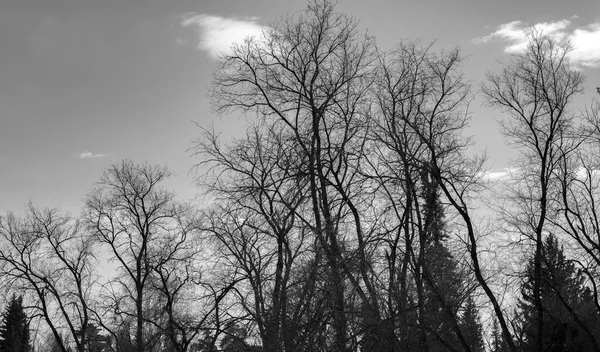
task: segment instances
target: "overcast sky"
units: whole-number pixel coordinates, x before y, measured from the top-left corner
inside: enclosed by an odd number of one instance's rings
[[[205,126],[214,123],[217,129],[227,132],[244,130],[237,117],[215,117],[205,96],[219,52],[227,50],[232,41],[241,40],[245,34],[255,34],[282,15],[304,9],[304,1],[265,0],[100,0],[0,0],[0,214],[10,210],[20,213],[29,200],[40,206],[58,206],[75,214],[80,210],[82,197],[110,163],[125,158],[168,165],[175,174],[168,186],[184,198],[192,198],[196,191],[187,173],[194,162],[186,151],[199,133],[192,121]],[[580,102],[589,104],[600,81],[600,1],[594,0],[407,0],[340,0],[338,9],[358,17],[363,28],[376,37],[380,49],[389,49],[401,39],[437,40],[436,49],[459,47],[467,58],[465,72],[476,88],[487,70],[499,68],[498,61],[506,62],[523,48],[524,27],[535,26],[561,38],[569,38],[575,47],[570,59],[588,76],[586,92]],[[473,118],[469,132],[475,136],[478,150],[488,149],[491,172],[501,173],[511,155],[496,130],[498,112],[482,108],[478,99],[472,105]]]

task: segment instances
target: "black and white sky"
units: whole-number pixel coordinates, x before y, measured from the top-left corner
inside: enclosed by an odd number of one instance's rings
[[[10,210],[20,213],[29,200],[42,207],[58,206],[73,213],[79,212],[82,197],[110,163],[125,158],[168,165],[176,175],[167,186],[185,198],[192,198],[197,191],[187,173],[194,162],[187,150],[199,133],[193,121],[204,126],[212,124],[226,135],[244,132],[244,126],[239,116],[216,116],[211,110],[206,94],[219,53],[227,51],[233,42],[242,40],[246,35],[255,35],[279,17],[303,10],[305,1],[272,0],[0,0],[0,215]],[[495,70],[526,46],[524,29],[533,26],[560,39],[569,39],[574,47],[569,59],[588,77],[586,93],[579,99],[579,104],[589,104],[600,84],[600,0],[369,0],[340,0],[337,8],[358,18],[362,28],[375,36],[381,50],[390,49],[402,39],[420,39],[423,43],[436,40],[435,49],[460,47],[467,60],[463,69],[476,90],[488,69]],[[496,122],[499,112],[483,107],[479,98],[471,103],[472,121],[468,132],[474,136],[477,150],[488,150],[490,175],[502,175],[512,154],[497,131]]]

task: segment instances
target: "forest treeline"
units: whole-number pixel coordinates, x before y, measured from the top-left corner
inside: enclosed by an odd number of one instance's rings
[[[221,58],[209,93],[218,114],[244,113],[248,125],[244,137],[224,140],[213,129],[201,127],[191,148],[197,184],[204,193],[206,206],[181,201],[162,186],[171,173],[166,167],[128,160],[111,165],[85,197],[82,215],[73,218],[57,209],[40,209],[30,204],[24,216],[6,214],[0,218],[0,275],[8,303],[0,329],[0,351],[138,351],[336,351],[496,351],[600,351],[600,221],[599,217],[600,103],[596,99],[583,108],[573,103],[584,90],[584,75],[568,62],[569,46],[541,33],[531,32],[528,48],[474,90],[462,71],[463,57],[458,49],[438,51],[417,41],[402,41],[392,50],[383,53],[352,16],[336,11],[333,1],[313,0],[304,11],[278,20],[260,37],[249,38]],[[469,104],[477,93],[502,116],[499,127],[519,156],[509,174],[494,182],[486,170],[485,155],[478,155],[465,131],[470,119]]]

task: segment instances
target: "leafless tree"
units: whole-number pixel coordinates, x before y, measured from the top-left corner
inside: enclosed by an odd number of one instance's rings
[[[70,349],[63,335],[73,340],[77,350],[83,352],[88,342],[87,330],[93,321],[93,292],[96,281],[95,265],[96,261],[94,244],[85,233],[85,229],[80,222],[66,215],[61,215],[57,209],[40,210],[29,204],[25,217],[19,218],[11,214],[0,219],[0,266],[2,276],[8,288],[25,292],[35,316],[40,317],[47,325],[60,349],[65,352]]]
[[[221,112],[239,109],[260,114],[267,121],[283,125],[296,141],[300,158],[306,159],[303,171],[308,182],[308,196],[311,212],[305,223],[318,239],[330,270],[330,300],[335,340],[333,350],[346,351],[349,343],[348,326],[344,293],[345,281],[349,280],[375,314],[378,310],[365,251],[366,238],[360,213],[358,191],[361,182],[356,171],[364,154],[364,134],[366,130],[363,107],[373,72],[373,39],[358,32],[356,19],[336,12],[333,2],[317,0],[309,3],[306,11],[275,23],[261,38],[250,38],[242,45],[236,46],[233,53],[223,58],[215,78],[212,93],[214,106]],[[340,231],[350,230],[339,226],[346,221],[351,224],[356,246],[352,252],[359,257],[359,275],[349,275],[340,240]]]
[[[305,281],[299,282],[294,280],[302,263],[312,256],[309,232],[299,219],[307,215],[299,208],[306,208],[307,180],[303,173],[303,157],[295,153],[299,148],[294,138],[275,126],[268,128],[255,125],[248,130],[247,136],[228,145],[221,143],[213,131],[204,130],[204,136],[197,141],[195,154],[204,160],[198,167],[205,166],[209,169],[199,180],[215,199],[215,205],[207,217],[206,231],[212,235],[227,266],[231,267],[241,282],[235,290],[244,313],[250,315],[255,323],[264,347],[267,351],[295,351],[305,338],[295,335],[299,331],[291,326],[309,318],[306,314],[306,306],[312,302],[311,285]],[[300,296],[296,300],[291,293],[293,287],[304,287]],[[242,286],[247,285],[251,294]],[[309,278],[315,274],[308,272]]]
[[[488,74],[488,83],[481,89],[489,104],[502,110],[507,116],[501,120],[502,131],[513,146],[520,151],[519,171],[514,173],[515,181],[512,198],[515,206],[507,209],[505,215],[512,229],[524,238],[532,241],[535,247],[534,286],[534,295],[537,308],[537,350],[542,351],[544,311],[540,296],[541,260],[543,235],[552,231],[551,222],[547,221],[556,215],[559,183],[555,174],[563,157],[573,151],[580,143],[576,132],[573,127],[573,116],[569,108],[575,96],[583,90],[583,77],[581,73],[570,66],[567,57],[570,48],[561,46],[556,40],[541,33],[532,33],[525,53],[518,55],[510,65],[505,66],[501,74]]]
[[[170,174],[166,167],[143,164],[135,164],[129,159],[108,167],[98,185],[87,195],[85,216],[89,230],[95,239],[107,247],[111,260],[117,264],[118,274],[107,285],[112,296],[111,306],[117,315],[134,318],[135,324],[135,350],[139,352],[146,351],[155,340],[143,332],[149,328],[147,314],[151,300],[150,287],[153,282],[165,283],[163,294],[168,293],[173,294],[173,285],[183,278],[167,270],[183,258],[189,258],[195,229],[193,216],[188,205],[176,201],[173,194],[161,188],[161,183],[167,179]],[[174,329],[172,309],[169,322]],[[173,295],[166,302],[172,304]]]
[[[598,321],[589,317],[600,315],[600,306],[598,298],[598,269],[600,265],[598,254],[600,247],[600,239],[598,229],[598,197],[600,189],[600,184],[598,178],[598,162],[600,119],[600,102],[594,99],[589,107],[580,112],[580,118],[575,120],[576,124],[573,129],[577,136],[577,147],[563,154],[559,163],[553,172],[559,183],[559,197],[556,217],[552,217],[548,220],[562,233],[566,234],[576,244],[571,249],[570,254],[579,267],[588,277],[588,286],[593,294],[594,312],[579,313],[564,300],[565,307],[575,321],[593,343],[595,350],[600,350],[600,346],[597,339]]]
[[[401,62],[398,67],[377,61],[373,39],[358,32],[354,18],[335,12],[334,3],[327,1],[312,1],[305,12],[277,22],[259,38],[250,38],[222,58],[211,91],[214,106],[220,113],[237,110],[258,115],[257,119],[266,130],[278,130],[295,143],[291,149],[302,163],[287,174],[286,180],[297,179],[290,185],[297,187],[306,202],[296,208],[283,201],[302,225],[310,231],[316,240],[315,253],[321,253],[328,268],[329,304],[335,337],[331,349],[344,352],[358,343],[389,341],[393,346],[395,337],[386,337],[395,297],[386,298],[391,311],[384,312],[380,304],[386,301],[379,289],[385,281],[381,279],[382,259],[386,254],[389,271],[388,290],[390,294],[400,285],[401,295],[408,295],[407,271],[412,269],[420,295],[417,306],[424,307],[424,287],[435,288],[434,273],[428,274],[424,266],[426,237],[432,234],[438,217],[432,207],[420,209],[426,198],[422,195],[427,185],[435,203],[441,204],[442,198],[460,217],[470,242],[468,249],[479,274],[477,278],[500,314],[500,308],[479,267],[475,232],[468,205],[468,197],[480,174],[481,160],[470,160],[463,155],[470,143],[461,135],[468,120],[469,89],[457,68],[461,58],[455,51],[436,56],[426,50],[410,52],[408,45],[394,58]],[[253,154],[249,167],[238,173],[256,183],[254,190],[264,187],[263,177],[251,173],[265,161]],[[441,299],[446,314],[455,318],[459,304],[449,304],[450,299]],[[234,170],[239,164],[239,157],[221,163]],[[461,341],[461,331],[456,319],[451,319],[453,331]],[[396,213],[396,226],[388,223],[390,208]],[[236,187],[245,188],[247,183],[237,180]],[[235,147],[242,150],[250,145],[242,143]],[[401,238],[406,247],[398,250]],[[272,175],[273,168],[260,175]],[[390,246],[385,250],[381,249],[382,242]],[[249,148],[265,148],[255,143]],[[246,163],[248,153],[240,153]],[[289,153],[284,153],[284,160],[290,160]],[[399,274],[395,263],[400,259]],[[378,107],[371,104],[379,98]],[[395,77],[394,69],[402,71]]]
[[[150,290],[159,303],[145,319],[157,329],[159,335],[164,336],[172,350],[179,352],[188,351],[199,337],[213,326],[217,308],[235,283],[224,280],[218,282],[205,277],[204,269],[208,267],[210,251],[206,251],[206,245],[198,235],[192,238],[181,238],[163,244],[153,268],[153,277],[150,281]],[[199,232],[195,222],[189,222],[189,232]],[[192,225],[196,230],[192,231]]]
[[[481,164],[477,162],[469,169],[469,160],[464,155],[471,141],[462,134],[469,120],[468,107],[470,96],[469,86],[462,77],[460,66],[462,59],[457,51],[434,53],[429,45],[424,47],[417,43],[404,41],[393,52],[380,54],[378,75],[373,93],[376,101],[373,116],[371,155],[367,160],[370,164],[369,176],[376,180],[378,192],[388,214],[386,224],[390,236],[384,247],[389,268],[388,300],[394,298],[393,290],[398,290],[398,301],[390,301],[390,315],[394,320],[397,312],[406,312],[411,276],[416,288],[419,323],[420,348],[427,351],[431,338],[436,336],[447,348],[454,349],[446,334],[429,327],[425,322],[437,313],[426,311],[426,288],[443,310],[444,321],[449,322],[453,338],[466,350],[470,349],[459,326],[457,311],[474,288],[473,283],[456,268],[452,269],[454,258],[443,255],[447,250],[442,243],[448,235],[446,227],[456,222],[450,217],[453,213],[452,193],[442,192],[451,187],[464,187],[459,195],[464,201],[468,192],[475,190],[474,183]],[[447,264],[436,267],[442,261]],[[406,315],[403,322],[407,326]],[[394,309],[395,302],[400,305]]]

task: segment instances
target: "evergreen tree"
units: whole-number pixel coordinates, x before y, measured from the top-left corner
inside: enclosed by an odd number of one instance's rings
[[[498,321],[494,316],[491,337],[491,352],[509,352],[510,350],[507,344],[502,335],[499,325]]]
[[[31,350],[30,341],[30,335],[28,318],[24,311],[22,304],[22,297],[14,295],[11,300],[3,315],[2,325],[0,327],[0,352],[28,352]]]
[[[221,350],[231,352],[237,351],[242,352],[248,351],[250,349],[245,341],[248,336],[248,332],[246,328],[238,324],[234,324],[229,327],[225,329],[225,335],[221,342]]]
[[[447,247],[444,238],[440,236],[427,246],[423,262],[426,278],[424,288],[425,293],[424,312],[425,316],[421,317],[421,321],[428,333],[427,342],[429,351],[448,351],[446,343],[460,350],[459,339],[453,326],[460,322],[459,309],[462,303],[464,284],[461,273],[453,256]],[[443,339],[445,343],[439,340]]]
[[[54,334],[51,333],[47,335],[47,337],[45,343],[40,350],[42,352],[63,352],[63,350],[59,341],[54,335]],[[64,341],[64,337],[61,333],[60,337],[60,341]],[[66,351],[71,351],[68,347]]]
[[[105,336],[101,334],[101,330],[93,324],[88,324],[86,330],[86,335],[87,345],[86,351],[91,352],[102,352],[108,349],[110,345],[110,336]]]
[[[420,322],[427,332],[427,349],[431,352],[448,350],[447,344],[460,350],[461,346],[455,327],[461,320],[459,311],[464,299],[464,277],[454,257],[446,245],[449,237],[445,228],[446,221],[443,206],[440,199],[440,192],[438,182],[425,170],[421,175],[421,190],[420,194],[423,203],[422,214],[424,222],[424,241],[420,244],[425,247],[422,260],[423,265],[424,291],[425,298],[423,311],[424,316],[420,317]]]
[[[131,328],[131,324],[129,321],[125,321],[118,329],[116,333],[115,339],[116,351],[119,352],[126,352],[133,351],[135,347],[134,342],[132,341],[130,332]]]
[[[425,225],[425,240],[423,244],[425,248],[423,261],[424,267],[426,301],[425,302],[425,309],[429,328],[440,336],[454,336],[449,319],[459,320],[458,311],[461,304],[462,288],[464,284],[455,260],[446,243],[448,236],[445,229],[445,216],[443,207],[440,200],[439,187],[435,179],[426,172],[421,175],[422,188],[421,193],[423,200],[423,217]],[[448,313],[449,309],[452,314],[452,319]],[[451,338],[454,342],[456,342],[456,338]],[[435,338],[429,338],[431,342]],[[446,347],[440,347],[443,351]]]
[[[485,350],[483,335],[483,328],[479,318],[478,309],[472,297],[473,296],[468,296],[464,309],[461,321],[461,328],[470,348],[474,352],[484,352]]]
[[[542,251],[540,293],[543,311],[543,342],[542,350],[547,351],[585,351],[595,345],[594,336],[600,333],[597,322],[597,314],[589,314],[594,311],[593,306],[593,298],[589,288],[584,286],[585,278],[572,262],[566,259],[563,249],[555,236],[551,235],[544,240]],[[534,257],[531,257],[526,268],[525,279],[521,287],[522,298],[519,302],[519,307],[522,313],[520,328],[523,339],[520,346],[523,351],[533,351],[537,349],[536,341],[537,311],[534,294]]]

